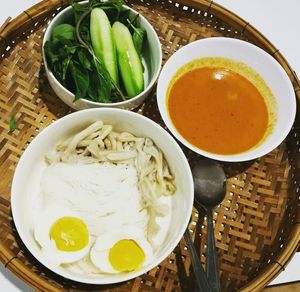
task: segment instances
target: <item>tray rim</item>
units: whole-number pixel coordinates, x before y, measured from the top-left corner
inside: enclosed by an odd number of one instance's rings
[[[206,0],[177,0],[176,3],[192,7],[204,11],[209,12],[242,32],[248,38],[262,45],[264,50],[266,51],[277,60],[287,73],[293,85],[296,99],[300,100],[300,82],[295,72],[281,53],[264,35],[248,22],[236,14],[227,9],[223,6],[212,1]],[[292,228],[288,238],[286,239],[287,243],[277,256],[277,260],[272,262],[263,269],[255,278],[240,289],[243,291],[258,291],[262,289],[280,273],[289,262],[300,246],[300,207],[298,207],[295,223]],[[26,27],[30,27],[50,13],[49,10],[54,10],[68,5],[72,0],[42,0],[23,12],[13,19],[8,18],[0,28],[0,53],[4,52],[8,43],[7,39],[12,38],[17,34],[20,26]],[[50,291],[46,289],[41,290],[41,288],[38,284],[40,277],[31,271],[31,278],[26,274],[27,268],[16,256],[12,256],[9,250],[6,249],[0,241],[0,259],[4,266],[10,270],[27,284],[42,291]],[[53,286],[48,283],[43,288],[49,285],[52,291],[55,291]],[[33,279],[36,278],[35,286],[33,286]]]

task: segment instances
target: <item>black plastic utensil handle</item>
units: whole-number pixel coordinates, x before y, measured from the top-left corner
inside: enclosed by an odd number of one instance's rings
[[[220,284],[218,261],[215,244],[214,230],[213,223],[212,210],[208,208],[207,213],[207,243],[206,264],[206,269],[207,277],[213,292],[219,292],[221,291]]]
[[[187,245],[188,250],[190,254],[191,259],[195,277],[198,288],[198,291],[203,292],[209,292],[212,290],[211,289],[208,283],[207,277],[201,263],[198,255],[196,251],[193,243],[190,236],[188,229],[186,229],[184,234],[184,238]]]

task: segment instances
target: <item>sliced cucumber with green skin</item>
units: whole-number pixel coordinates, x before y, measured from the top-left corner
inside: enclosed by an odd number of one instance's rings
[[[132,37],[127,27],[123,24],[117,21],[112,26],[113,35],[116,45],[118,65],[120,73],[127,95],[130,97],[136,96],[144,90],[144,84],[143,69],[141,61],[139,56],[134,45]]]
[[[100,8],[94,8],[91,13],[90,18],[90,35],[93,49],[95,54],[97,58],[101,60],[115,83],[118,84],[118,70],[115,44],[113,38],[111,26],[108,18],[105,12]]]

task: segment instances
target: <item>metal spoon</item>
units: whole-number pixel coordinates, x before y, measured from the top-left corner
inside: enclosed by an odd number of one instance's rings
[[[195,202],[207,210],[207,245],[206,268],[207,278],[212,290],[213,291],[217,292],[221,291],[220,286],[219,270],[215,244],[213,221],[212,208],[220,204],[224,199],[226,191],[226,176],[222,167],[215,161],[207,159],[201,159],[192,170],[194,180],[195,198]]]

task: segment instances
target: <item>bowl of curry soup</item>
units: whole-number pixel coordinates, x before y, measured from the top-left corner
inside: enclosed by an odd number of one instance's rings
[[[293,87],[285,71],[275,59],[257,46],[241,40],[220,37],[199,40],[186,45],[171,56],[162,69],[157,86],[157,100],[160,113],[166,125],[174,136],[183,144],[198,154],[217,160],[230,162],[251,160],[263,156],[278,146],[288,134],[294,122],[296,111],[296,101]]]

